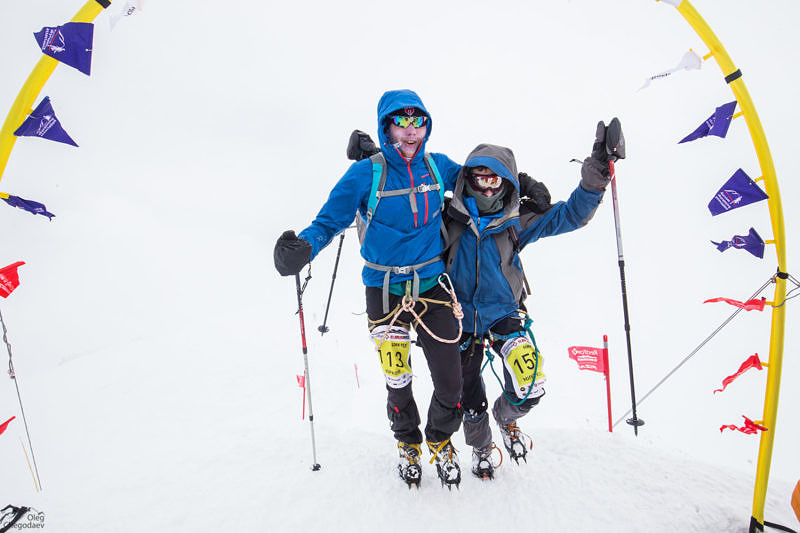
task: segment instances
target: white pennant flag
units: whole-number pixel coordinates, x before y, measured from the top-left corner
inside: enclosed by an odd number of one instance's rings
[[[665,78],[681,70],[699,70],[702,66],[703,59],[696,53],[692,50],[689,50],[683,57],[678,65],[674,68],[647,78],[644,84],[639,90],[641,90],[649,86],[652,81]]]
[[[113,13],[110,17],[110,27],[112,31],[119,20],[125,17],[133,15],[137,12],[142,10],[140,0],[127,0],[122,10],[115,15]]]

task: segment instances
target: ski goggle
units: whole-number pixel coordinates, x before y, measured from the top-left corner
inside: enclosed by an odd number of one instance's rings
[[[470,178],[472,186],[482,192],[491,189],[493,190],[498,189],[503,185],[503,179],[499,176],[495,174],[481,174],[471,173]]]
[[[403,128],[407,128],[410,124],[415,128],[419,128],[426,124],[428,117],[424,116],[406,116],[396,115],[391,117],[393,124],[397,126]]]

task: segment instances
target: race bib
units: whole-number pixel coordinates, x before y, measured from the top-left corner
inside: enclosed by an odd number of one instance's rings
[[[510,378],[515,392],[518,398],[525,398],[529,388],[533,387],[527,398],[536,398],[545,393],[542,386],[546,379],[543,369],[543,359],[540,353],[537,353],[526,337],[516,337],[505,342],[501,349],[501,354],[505,367]]]
[[[409,357],[410,337],[408,330],[395,326],[386,334],[386,326],[379,326],[372,330],[371,335],[376,346],[387,385],[392,388],[403,388],[411,382],[412,376]]]

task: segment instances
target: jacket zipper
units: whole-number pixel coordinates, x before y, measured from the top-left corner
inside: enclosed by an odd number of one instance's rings
[[[408,173],[410,177],[410,185],[413,190],[414,187],[414,179],[413,174],[410,167],[410,161],[406,159],[407,169]],[[415,212],[414,215],[414,222],[415,228],[418,227],[418,223],[417,212]],[[412,192],[411,194],[416,194]]]

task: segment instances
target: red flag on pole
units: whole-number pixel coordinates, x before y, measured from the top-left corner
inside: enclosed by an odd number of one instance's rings
[[[11,421],[15,419],[15,416],[13,416],[5,422],[1,424],[0,425],[0,434],[4,433],[8,426]]]
[[[7,298],[19,285],[19,278],[17,270],[18,267],[25,264],[22,260],[13,264],[7,266],[0,269],[0,297]]]
[[[604,352],[602,348],[587,347],[581,346],[573,346],[568,348],[569,357],[577,362],[580,370],[589,370],[597,372],[604,373],[605,371],[604,357],[603,356]]]
[[[746,434],[754,434],[760,431],[767,431],[768,428],[759,425],[755,423],[744,415],[742,415],[745,421],[745,426],[741,427],[732,424],[728,425],[724,425],[720,427],[720,432],[722,433],[724,429],[736,430]]]
[[[759,311],[763,311],[766,303],[766,298],[748,300],[747,302],[742,302],[727,298],[720,297],[718,298],[710,299],[703,302],[703,303],[724,302],[743,309],[747,311],[755,310]]]
[[[606,384],[608,415],[608,424],[609,432],[613,431],[611,411],[610,380],[608,358],[608,339],[606,334],[603,336],[604,348],[600,348],[581,346],[573,346],[568,348],[568,352],[569,358],[575,360],[578,365],[580,370],[588,370],[603,373],[605,378]]]
[[[743,362],[736,373],[725,378],[722,380],[723,387],[720,389],[713,390],[714,393],[721,392],[732,382],[748,370],[754,368],[761,370],[763,367],[757,353],[756,353]]]

